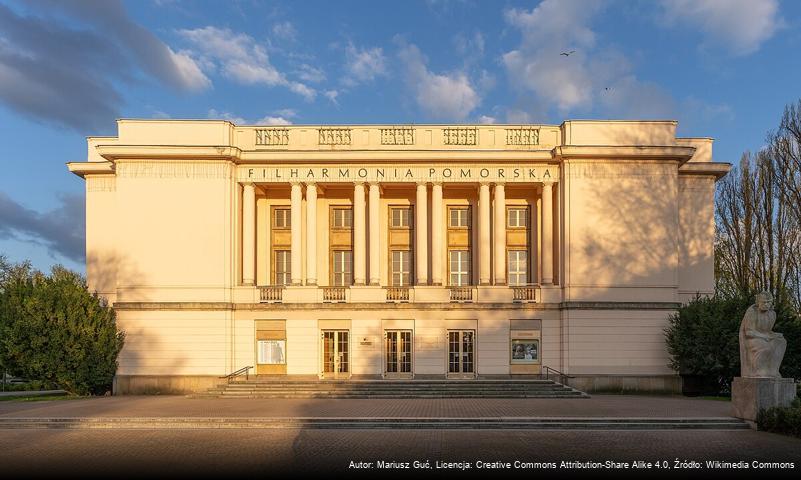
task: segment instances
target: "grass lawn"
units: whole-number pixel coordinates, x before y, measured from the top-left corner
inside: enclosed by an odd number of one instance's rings
[[[86,398],[82,396],[65,394],[57,395],[40,395],[38,396],[24,395],[24,392],[19,392],[22,394],[18,396],[8,396],[0,397],[0,402],[6,401],[27,402],[62,400],[72,400]]]

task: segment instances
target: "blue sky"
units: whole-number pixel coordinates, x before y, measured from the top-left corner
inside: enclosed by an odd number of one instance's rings
[[[665,118],[678,120],[680,135],[714,137],[716,161],[736,162],[744,150],[759,150],[768,130],[775,128],[785,105],[801,98],[801,2],[772,0],[591,0],[491,1],[487,0],[301,1],[290,2],[145,0],[118,3],[114,1],[0,0],[0,138],[3,148],[0,182],[0,251],[14,261],[29,259],[41,270],[58,263],[83,271],[83,181],[67,172],[64,162],[86,160],[85,136],[115,134],[115,118],[226,118],[238,123],[280,124],[477,122],[486,123],[557,123],[570,118]]]

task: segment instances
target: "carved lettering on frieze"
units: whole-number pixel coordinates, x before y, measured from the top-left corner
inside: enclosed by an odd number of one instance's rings
[[[477,138],[478,136],[476,127],[447,127],[443,129],[443,143],[446,145],[477,145]]]
[[[381,145],[414,145],[415,141],[414,134],[414,128],[410,126],[397,126],[389,128],[380,128]]]
[[[351,145],[352,139],[350,128],[319,128],[319,145]]]
[[[256,129],[256,140],[255,144],[258,146],[270,146],[289,145],[289,130],[286,128],[264,128],[262,129]]]
[[[517,128],[506,128],[506,145],[517,145],[530,146],[539,144],[539,128],[529,127],[521,127]]]

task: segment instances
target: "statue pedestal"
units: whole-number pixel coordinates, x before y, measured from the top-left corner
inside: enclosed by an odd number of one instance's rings
[[[783,407],[789,406],[796,396],[796,387],[792,378],[746,377],[734,377],[732,385],[732,399],[733,415],[754,423],[760,410],[778,406]]]

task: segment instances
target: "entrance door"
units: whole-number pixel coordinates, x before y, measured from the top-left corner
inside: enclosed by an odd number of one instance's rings
[[[412,375],[412,330],[386,330],[385,355],[385,376],[390,377],[403,377],[410,378]]]
[[[321,338],[322,364],[322,378],[350,378],[349,345],[349,332],[346,330],[323,330]]]
[[[475,376],[475,330],[452,330],[448,332],[448,377],[459,378],[469,378]]]

